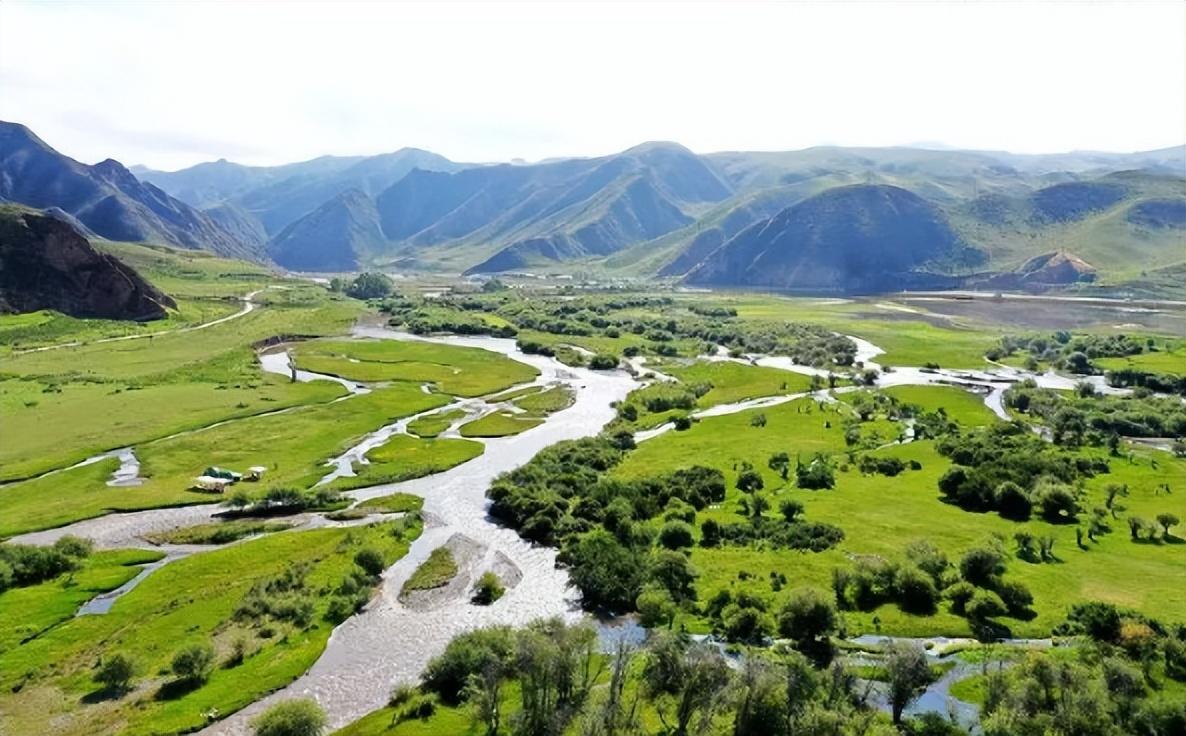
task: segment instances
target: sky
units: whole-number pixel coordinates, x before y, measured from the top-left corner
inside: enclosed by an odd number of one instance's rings
[[[1179,0],[1148,2],[998,2],[978,1],[719,3],[454,3],[102,2],[4,2],[0,2],[0,119],[24,123],[61,152],[90,164],[106,158],[168,170],[221,158],[259,166],[333,155],[373,154],[414,146],[467,162],[609,154],[648,140],[675,140],[698,152],[729,150],[788,150],[820,145],[928,145],[1031,152],[1144,150],[1182,144],[1186,136],[1186,4]]]

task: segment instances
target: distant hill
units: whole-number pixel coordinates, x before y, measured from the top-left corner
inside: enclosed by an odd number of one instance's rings
[[[136,271],[110,255],[96,251],[82,234],[63,219],[11,205],[0,206],[0,312],[29,312],[47,309],[78,317],[144,321],[165,317],[168,309],[176,306],[172,299],[144,280]]]
[[[174,198],[152,185],[141,182],[117,161],[109,159],[93,166],[82,164],[57,152],[23,125],[0,121],[0,198],[41,209],[54,207],[70,215],[101,237],[117,241],[153,242],[194,249],[206,249],[225,256],[259,259],[260,252],[248,244],[239,241],[216,224],[210,217]]]
[[[261,222],[252,214],[241,207],[231,202],[225,202],[208,208],[202,211],[225,231],[241,242],[246,243],[254,249],[262,247],[268,240],[268,235]]]
[[[909,284],[943,283],[942,271],[954,266],[973,266],[983,255],[965,245],[937,206],[906,190],[886,185],[854,185],[830,189],[787,208],[771,218],[751,225],[716,249],[687,274],[686,280],[693,284],[747,286],[783,289],[849,292],[894,289]]]
[[[376,198],[384,232],[389,239],[402,244],[402,251],[433,259],[441,266],[478,271],[518,268],[538,262],[607,255],[636,242],[653,238],[689,223],[706,208],[730,196],[734,189],[708,165],[681,145],[653,142],[611,156],[526,166],[501,165],[468,169],[448,175],[417,171],[401,180]]]
[[[360,190],[352,189],[338,195],[311,213],[289,225],[268,244],[268,254],[279,264],[295,271],[355,271],[372,255],[385,249],[386,242],[380,227],[378,213],[371,199]]]
[[[144,171],[143,176],[177,197],[196,206],[207,207],[229,202],[250,213],[260,221],[268,234],[273,235],[343,192],[355,188],[370,196],[376,195],[415,169],[435,171],[454,171],[464,167],[434,153],[412,148],[405,148],[394,152],[372,156],[335,157],[327,156],[304,162],[272,167],[252,167],[221,161],[201,164],[175,172]]]

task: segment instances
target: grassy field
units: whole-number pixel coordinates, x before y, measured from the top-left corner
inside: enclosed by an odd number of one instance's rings
[[[992,423],[998,419],[994,413],[986,407],[982,398],[976,394],[959,388],[931,386],[900,386],[887,389],[883,392],[898,399],[903,403],[919,406],[926,411],[936,411],[941,408],[947,413],[948,417],[967,427],[982,426]]]
[[[444,431],[457,420],[466,416],[465,411],[457,409],[439,412],[421,417],[409,423],[407,428],[409,432],[423,438],[434,438]]]
[[[413,573],[405,583],[402,589],[402,594],[438,588],[448,584],[457,575],[458,569],[452,552],[447,547],[438,547],[431,552],[429,556]]]
[[[504,393],[489,400],[509,401],[522,411],[502,410],[491,413],[464,424],[458,429],[463,437],[492,438],[517,434],[542,424],[548,414],[567,408],[573,401],[572,391],[564,385],[556,385],[547,388],[531,387]]]
[[[1174,340],[1167,340],[1160,345],[1158,352],[1145,352],[1133,356],[1095,359],[1092,362],[1101,368],[1107,370],[1130,368],[1149,372],[1180,375],[1186,374],[1186,341]]]
[[[482,454],[485,448],[481,443],[469,440],[448,438],[440,439],[423,439],[406,435],[395,435],[383,445],[367,453],[368,464],[356,464],[354,468],[356,475],[338,478],[331,482],[328,487],[335,490],[345,490],[413,479],[447,470]]]
[[[463,437],[486,438],[495,438],[517,434],[542,424],[544,419],[522,414],[514,414],[508,411],[501,411],[488,414],[478,419],[468,422],[460,427],[460,432]]]
[[[747,365],[730,361],[697,361],[684,365],[673,363],[655,366],[657,370],[678,379],[686,385],[709,384],[713,387],[697,401],[697,406],[703,408],[755,398],[808,391],[810,380],[807,376],[775,368]]]
[[[328,471],[322,463],[348,448],[365,434],[402,417],[449,403],[447,396],[423,393],[417,385],[398,384],[339,402],[299,407],[284,413],[248,418],[136,447],[145,483],[132,487],[107,487],[106,481],[117,463],[112,460],[0,487],[0,537],[52,527],[115,511],[222,501],[221,496],[190,490],[194,478],[207,466],[216,465],[242,471],[255,464],[269,468],[262,483],[238,485],[237,489],[258,495],[273,487],[309,488]]]
[[[155,544],[202,544],[217,545],[224,544],[244,538],[289,529],[290,524],[282,522],[269,522],[246,520],[234,520],[230,521],[200,524],[145,536],[147,539]]]
[[[368,499],[357,507],[358,510],[367,511],[379,511],[389,513],[406,513],[420,510],[423,505],[423,498],[411,494],[401,493],[396,493],[384,496]]]
[[[743,460],[751,463],[764,475],[765,494],[775,510],[783,498],[802,501],[807,519],[839,525],[847,536],[840,546],[819,554],[740,547],[694,548],[691,559],[701,574],[697,587],[702,601],[721,588],[752,590],[776,605],[784,594],[772,591],[767,574],[772,571],[787,575],[787,589],[809,584],[829,591],[832,568],[848,566],[850,555],[869,554],[899,560],[907,543],[928,538],[955,561],[969,548],[984,545],[999,536],[1010,550],[1017,531],[1054,535],[1057,563],[1034,564],[1013,558],[1005,578],[1025,583],[1034,594],[1037,616],[1031,620],[1001,619],[1017,636],[1046,636],[1073,602],[1096,599],[1114,602],[1168,620],[1186,620],[1186,590],[1177,584],[1184,561],[1182,545],[1133,543],[1122,521],[1113,522],[1114,530],[1083,550],[1076,547],[1074,527],[1035,520],[1019,524],[992,514],[973,514],[943,502],[935,484],[949,464],[927,441],[888,447],[875,452],[921,463],[922,469],[893,477],[860,474],[854,467],[838,473],[835,490],[806,491],[787,485],[765,465],[768,457],[779,450],[809,458],[814,452],[841,453],[844,449],[843,430],[833,414],[830,429],[824,426],[828,413],[799,414],[808,403],[802,400],[763,410],[768,422],[762,429],[749,425],[753,411],[702,420],[687,431],[668,433],[642,444],[613,472],[622,477],[641,477],[698,463],[719,468],[731,485]],[[1128,483],[1132,495],[1125,500],[1130,512],[1149,519],[1166,510],[1186,519],[1185,502],[1177,495],[1158,494],[1156,486],[1166,481],[1173,488],[1186,488],[1186,460],[1174,460],[1164,453],[1137,453],[1132,461],[1112,459],[1112,472],[1089,480],[1084,507],[1103,506],[1102,488],[1109,483]],[[850,633],[878,631],[902,635],[968,635],[967,621],[943,609],[931,617],[909,614],[890,604],[871,610],[844,613]],[[929,407],[944,406],[954,418],[979,423],[990,417],[968,404],[968,394],[954,388],[915,387],[895,390],[899,397]],[[724,522],[739,521],[739,492],[731,488],[725,502],[698,515],[697,524],[709,517]],[[707,622],[693,618],[685,622],[702,631]]]
[[[331,374],[358,381],[393,381],[433,384],[439,392],[468,397],[485,395],[534,378],[538,373],[534,368],[489,351],[436,344],[385,340],[360,341],[314,341],[301,344],[295,349],[298,367],[315,372]]]
[[[144,550],[93,551],[78,569],[68,574],[35,585],[12,588],[0,593],[0,658],[27,642],[45,634],[61,623],[70,619],[82,604],[98,595],[118,588],[140,572],[135,566],[160,560],[162,553]]]
[[[327,402],[346,393],[340,385],[326,381],[293,384],[279,376],[261,375],[251,384],[228,385],[208,382],[173,382],[156,384],[71,382],[59,384],[34,380],[0,380],[0,411],[4,416],[0,454],[0,481],[23,478],[75,463],[102,451],[138,444],[228,419],[244,417],[299,405]]]
[[[310,595],[314,611],[307,628],[276,621],[236,621],[232,613],[252,588],[295,565],[309,564],[305,585],[309,591],[332,590],[353,567],[353,552],[367,547],[380,551],[388,565],[405,553],[419,526],[398,537],[392,534],[392,523],[373,526],[280,533],[182,559],[160,569],[115,603],[109,614],[72,618],[39,637],[0,655],[0,710],[13,733],[87,734],[117,731],[124,734],[174,733],[194,730],[207,722],[204,714],[215,710],[222,717],[295,679],[311,665],[324,647],[333,625],[325,619],[331,596]],[[187,644],[213,642],[217,664],[205,683],[189,691],[169,684],[168,666],[174,654]],[[115,700],[97,693],[91,671],[100,655],[118,651],[133,659],[140,670],[134,691]],[[244,659],[237,665],[227,665],[235,640],[246,640]]]

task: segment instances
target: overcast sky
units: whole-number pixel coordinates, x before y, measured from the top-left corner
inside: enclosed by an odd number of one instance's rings
[[[25,123],[58,150],[88,163],[110,157],[167,170],[222,157],[249,164],[276,164],[328,154],[372,154],[409,146],[430,149],[460,162],[610,153],[646,140],[676,140],[696,151],[796,149],[820,144],[891,145],[922,143],[1034,153],[1084,149],[1134,151],[1182,144],[1186,131],[1186,2],[890,2],[637,4],[283,4],[270,2],[38,3],[0,1],[0,118]]]

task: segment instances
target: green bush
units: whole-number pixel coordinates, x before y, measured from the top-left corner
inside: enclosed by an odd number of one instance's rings
[[[251,722],[255,736],[320,736],[327,728],[327,720],[323,711],[314,700],[307,698],[281,702],[264,711]]]

